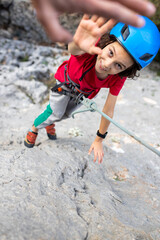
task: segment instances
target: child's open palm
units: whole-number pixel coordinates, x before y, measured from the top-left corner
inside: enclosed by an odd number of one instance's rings
[[[74,41],[79,48],[83,51],[90,54],[101,54],[101,50],[99,47],[95,46],[96,43],[100,37],[114,26],[116,22],[115,20],[111,19],[110,20],[106,22],[106,19],[102,17],[97,17],[99,16],[94,15],[90,18],[87,14],[85,14],[82,19],[78,27],[74,36]]]

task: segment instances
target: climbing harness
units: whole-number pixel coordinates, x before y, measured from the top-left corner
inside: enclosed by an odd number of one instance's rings
[[[65,81],[59,84],[56,84],[53,88],[52,86],[51,91],[57,92],[58,93],[64,95],[70,96],[72,100],[76,102],[77,106],[82,100],[84,96],[85,97],[88,98],[89,96],[93,91],[94,90],[87,92],[83,91],[80,89],[80,85],[71,80],[71,79],[67,71],[67,64],[63,67],[65,67],[64,73],[64,77]],[[79,80],[82,81],[86,73],[92,69],[94,65],[87,70],[83,73]]]
[[[97,104],[94,101],[83,97],[83,100],[82,98],[81,102],[86,108],[86,109],[73,112],[72,115],[73,119],[74,117],[74,115],[78,113],[89,111],[93,112],[96,111],[102,115],[104,117],[111,122],[117,127],[119,128],[133,138],[141,144],[143,145],[150,150],[156,154],[160,157],[160,151],[150,145],[141,139],[131,132],[126,129],[118,123],[116,122],[107,115],[101,111],[97,108]]]

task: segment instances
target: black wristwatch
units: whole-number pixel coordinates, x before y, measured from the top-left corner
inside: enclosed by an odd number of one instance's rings
[[[97,131],[97,136],[99,136],[101,138],[105,139],[105,138],[108,133],[107,131],[105,134],[101,134],[98,129]]]

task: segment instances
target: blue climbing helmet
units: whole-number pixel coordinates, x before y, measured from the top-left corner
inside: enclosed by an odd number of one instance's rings
[[[134,27],[120,22],[115,25],[110,32],[110,36],[111,35],[115,36],[117,40],[132,57],[135,60],[139,67],[139,70],[145,67],[152,62],[152,61],[158,52],[158,51],[160,47],[160,33],[158,29],[154,23],[148,18],[143,16],[144,20],[145,20],[145,24],[143,27],[139,28]]]

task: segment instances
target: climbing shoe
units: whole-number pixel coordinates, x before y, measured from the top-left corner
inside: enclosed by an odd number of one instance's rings
[[[54,129],[55,125],[55,124],[51,124],[53,125],[50,125],[46,127],[45,128],[49,139],[54,140],[56,139],[55,127]]]
[[[29,130],[24,141],[24,145],[29,148],[33,148],[35,144],[35,143],[38,133],[34,132],[31,130]]]

